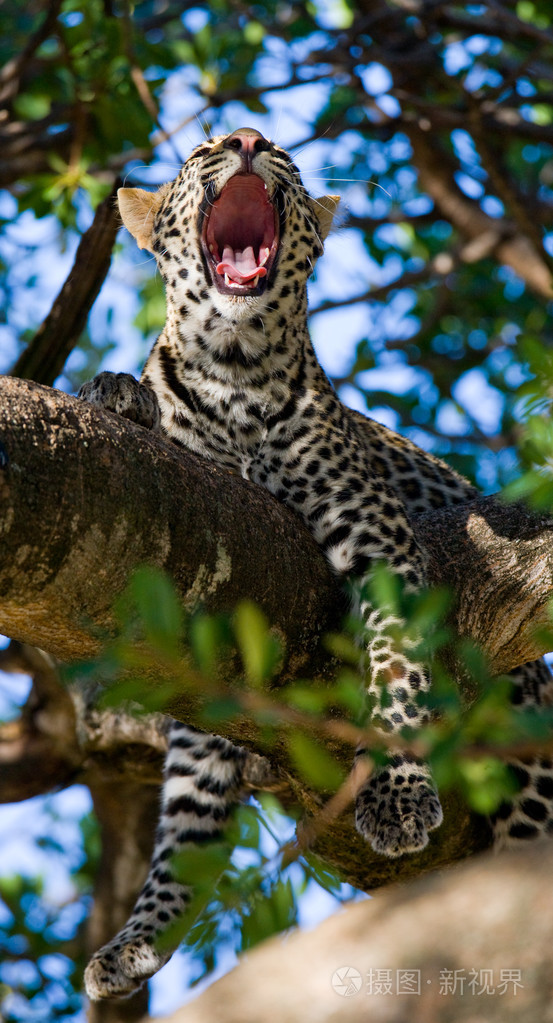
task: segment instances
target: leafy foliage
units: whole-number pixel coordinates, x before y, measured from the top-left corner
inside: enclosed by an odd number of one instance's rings
[[[137,660],[150,677],[170,669],[175,673],[174,689],[190,683],[209,697],[203,714],[206,728],[216,727],[219,716],[240,718],[245,712],[262,726],[268,750],[285,735],[295,774],[328,799],[344,783],[356,743],[364,737],[376,763],[385,763],[390,739],[371,730],[358,667],[359,650],[354,640],[361,626],[352,618],[349,633],[328,637],[329,646],[346,662],[332,681],[308,679],[274,691],[270,684],[278,662],[272,659],[277,644],[261,611],[249,602],[240,605],[232,619],[199,614],[184,623],[177,598],[168,577],[151,569],[138,570],[120,603],[120,634],[88,668],[97,677],[117,677],[131,668],[131,677],[110,685],[105,695],[109,705],[133,698],[135,711],[161,707],[174,686],[161,687],[153,700],[132,676]],[[514,710],[509,701],[511,681],[491,679],[483,655],[464,640],[455,640],[445,623],[450,597],[439,590],[416,595],[402,593],[396,577],[380,565],[372,580],[372,599],[407,621],[407,632],[424,633],[422,656],[434,659],[433,691],[429,701],[436,718],[415,736],[406,727],[398,745],[426,758],[441,789],[458,788],[476,813],[490,814],[517,789],[499,754],[519,743],[545,740],[553,724],[553,713]],[[337,898],[351,897],[351,890],[342,888],[338,876],[318,862],[308,849],[274,832],[271,818],[281,831],[285,813],[274,796],[261,798],[261,809],[251,804],[238,808],[222,842],[188,850],[177,857],[174,866],[186,881],[194,880],[193,901],[184,918],[172,925],[196,961],[200,978],[214,966],[221,942],[237,953],[298,922],[298,898],[308,885],[316,883]],[[326,750],[320,738],[332,736],[337,713],[358,724],[347,761],[337,759]],[[442,664],[441,653],[455,643],[457,660],[472,683],[473,696],[469,706],[462,701],[458,687]],[[227,698],[219,667],[240,650],[245,681],[243,702],[239,693]],[[192,651],[193,663],[181,657],[182,650]],[[252,683],[260,696],[251,704]]]
[[[15,1023],[23,1019],[32,1023],[40,1023],[44,1020],[71,1020],[79,1018],[81,1007],[81,978],[85,963],[84,948],[78,935],[89,910],[89,895],[98,863],[99,845],[98,829],[93,815],[89,811],[77,820],[77,835],[71,836],[74,845],[65,870],[72,873],[68,893],[61,899],[51,891],[43,878],[13,873],[0,880],[0,1011],[6,1023]],[[71,840],[67,829],[50,799],[41,812],[41,825],[35,836],[36,847],[45,866],[56,864],[56,873],[67,858],[67,845]]]

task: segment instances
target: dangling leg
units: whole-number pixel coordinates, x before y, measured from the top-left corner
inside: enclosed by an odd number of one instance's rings
[[[513,760],[507,761],[521,789],[509,800],[503,803],[492,817],[492,825],[494,833],[494,846],[497,850],[519,846],[520,842],[548,835],[553,837],[553,760],[535,757],[527,761]],[[553,705],[553,678],[544,660],[537,660],[521,666],[510,673],[514,684],[512,699],[514,705],[520,707],[547,707]]]
[[[392,857],[423,849],[428,844],[428,831],[439,826],[443,818],[440,801],[428,767],[406,752],[391,755],[388,764],[373,775],[359,793],[356,802],[356,826],[360,833],[369,841],[376,852]],[[424,667],[409,657],[410,644],[404,638],[400,653],[395,647],[391,632],[402,625],[396,618],[373,609],[365,602],[361,608],[370,638],[367,649],[370,667],[368,692],[375,704],[371,723],[388,732],[397,732],[406,726],[419,727],[428,719],[428,711],[418,702],[430,687],[429,675]],[[356,756],[362,756],[365,751],[360,749]]]
[[[206,734],[175,721],[171,727],[168,752],[165,764],[161,813],[150,870],[129,920],[113,940],[94,955],[85,971],[85,984],[88,995],[93,1000],[130,994],[167,962],[174,950],[161,952],[156,950],[156,940],[173,921],[184,912],[190,900],[190,889],[174,876],[171,860],[188,843],[204,843],[219,839],[231,808],[239,796],[246,757],[245,751],[219,736]]]

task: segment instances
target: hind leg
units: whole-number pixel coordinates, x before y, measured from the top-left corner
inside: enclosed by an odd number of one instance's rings
[[[553,834],[553,759],[536,757],[526,761],[513,759],[508,762],[520,789],[510,800],[503,802],[491,819],[494,835],[494,848],[499,849],[517,847],[520,842]],[[553,677],[543,659],[524,664],[511,673],[514,685],[512,701],[516,707],[545,707],[553,705]]]

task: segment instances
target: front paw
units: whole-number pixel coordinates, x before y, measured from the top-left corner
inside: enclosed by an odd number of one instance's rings
[[[149,387],[139,382],[131,374],[121,373],[102,372],[83,385],[78,392],[78,397],[105,410],[113,412],[148,429],[159,431],[161,418],[157,397]]]
[[[85,988],[90,1000],[97,1001],[106,998],[127,997],[135,992],[167,962],[170,956],[158,954],[149,942],[139,937],[133,940],[131,936],[126,940],[114,941],[100,949],[90,961],[85,972]]]
[[[393,757],[387,766],[374,774],[358,794],[356,802],[356,826],[361,835],[369,841],[374,851],[390,857],[395,857],[424,849],[428,842],[428,832],[441,824],[443,816],[439,798],[427,767],[408,757],[399,755]]]

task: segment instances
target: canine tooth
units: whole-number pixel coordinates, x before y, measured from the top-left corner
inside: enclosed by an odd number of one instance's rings
[[[211,244],[209,246],[209,250],[212,254],[214,251],[214,246],[215,245]]]
[[[251,283],[253,287],[257,286],[259,279],[259,274],[255,276]]]
[[[231,281],[228,273],[225,273],[224,277],[225,281],[225,286],[229,286],[231,285]]]

